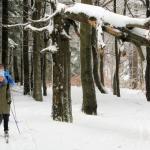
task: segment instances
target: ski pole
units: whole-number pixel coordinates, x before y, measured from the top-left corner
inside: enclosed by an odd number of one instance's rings
[[[13,112],[12,107],[11,110],[15,123],[18,130],[19,134],[21,134],[17,121]]]
[[[16,109],[14,99],[12,93],[11,95],[12,102],[13,104],[14,114],[15,118],[17,118],[16,111]]]

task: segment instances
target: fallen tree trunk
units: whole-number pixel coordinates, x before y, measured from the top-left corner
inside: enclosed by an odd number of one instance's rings
[[[104,31],[124,41],[135,43],[138,43],[138,45],[143,46],[145,46],[150,47],[150,40],[143,36],[141,36],[137,34],[132,32],[133,31],[133,27],[132,29],[126,28],[118,28],[112,27],[109,25],[103,25],[103,31]],[[80,22],[85,23],[91,24],[92,21],[93,25],[92,23],[93,27],[96,23],[97,19],[93,17],[89,18],[89,16],[86,16],[88,15],[82,13],[76,14],[68,12],[66,12],[65,15],[65,17],[75,20]],[[93,23],[94,21],[95,23]]]
[[[102,20],[103,24],[102,27],[103,31],[108,33],[125,42],[129,42],[133,43],[139,47],[138,50],[140,56],[143,61],[145,59],[142,51],[140,47],[143,46],[150,47],[150,40],[148,36],[148,31],[150,24],[150,18],[142,19],[135,18],[131,18],[126,16],[116,14],[112,12],[110,12],[100,7],[96,6],[81,4],[78,3],[71,6],[67,7],[64,8],[64,17],[70,18],[70,19],[78,21],[83,23],[87,23],[90,24],[95,27],[99,22],[99,20]],[[121,20],[119,21],[114,21],[109,15],[118,20],[119,19]],[[96,13],[95,13],[90,10],[94,10],[98,12]],[[122,23],[118,23],[116,22],[124,22]]]
[[[133,43],[139,47],[138,49],[139,55],[143,61],[145,60],[144,55],[140,47],[143,46],[150,47],[150,40],[145,37],[144,38],[144,33],[143,35],[139,35],[137,31],[137,34],[133,29],[132,27],[132,29],[124,28],[118,28],[112,27],[109,25],[103,25],[102,27],[103,31],[109,33],[107,34],[111,34],[111,35],[116,37],[116,38],[120,39],[124,42],[129,42]],[[92,26],[96,27],[96,20],[97,22],[96,18],[89,18],[89,16],[86,16],[88,15],[82,13],[76,14],[66,12],[65,17],[78,21],[83,23],[87,23],[92,25]]]

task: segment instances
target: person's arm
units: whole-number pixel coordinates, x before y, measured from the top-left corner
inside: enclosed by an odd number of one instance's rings
[[[11,98],[10,87],[11,86],[7,85],[7,89],[6,93],[7,103],[10,104],[11,104]]]

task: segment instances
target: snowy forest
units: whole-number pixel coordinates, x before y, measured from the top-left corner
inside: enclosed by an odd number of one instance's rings
[[[3,64],[5,69],[9,71],[15,82],[15,85],[10,87],[11,98],[11,102],[9,126],[9,143],[5,144],[3,136],[3,125],[0,126],[0,150],[14,150],[17,148],[21,150],[49,150],[89,150],[93,149],[114,150],[150,150],[150,102],[150,0],[0,0],[0,64]]]

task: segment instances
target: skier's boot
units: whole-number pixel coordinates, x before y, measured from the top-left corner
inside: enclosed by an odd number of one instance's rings
[[[9,141],[9,134],[7,129],[5,132],[4,130],[4,136],[7,144]]]

